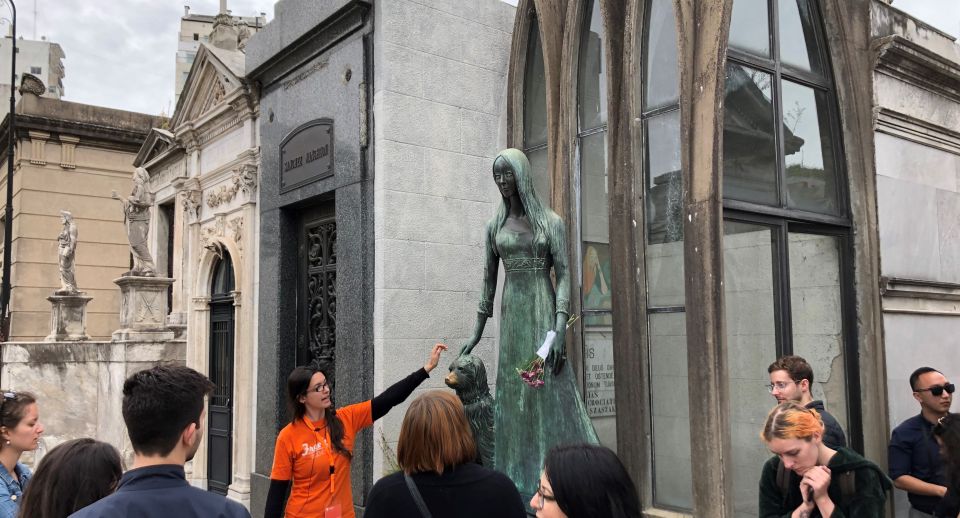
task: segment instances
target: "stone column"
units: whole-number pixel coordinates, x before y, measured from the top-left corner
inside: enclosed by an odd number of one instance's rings
[[[45,338],[45,342],[66,341],[82,341],[90,339],[86,332],[86,306],[93,297],[86,296],[83,291],[75,294],[55,294],[46,298],[52,303],[51,318],[51,333]]]
[[[723,289],[722,159],[723,97],[727,41],[733,0],[676,0],[679,42],[681,138],[681,162],[684,186],[684,253],[689,400],[690,412],[697,415],[697,432],[691,434],[691,457],[698,463],[693,472],[693,504],[695,516],[733,517],[734,504],[731,435],[728,415],[730,405]]]

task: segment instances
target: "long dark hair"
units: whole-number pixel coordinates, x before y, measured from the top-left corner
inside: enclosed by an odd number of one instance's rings
[[[300,402],[300,397],[306,395],[312,376],[317,373],[323,373],[328,380],[327,374],[320,369],[312,366],[302,366],[294,369],[288,377],[287,386],[287,402],[292,424],[304,417],[306,410],[304,403]],[[336,414],[331,392],[331,406],[324,410],[324,419],[329,432],[331,444],[334,450],[348,458],[352,458],[352,452],[343,446],[344,430],[343,423]]]
[[[942,449],[944,461],[944,467],[949,478],[951,487],[960,488],[960,414],[953,413],[949,413],[940,419],[933,429],[934,435],[939,438],[942,444]]]
[[[613,518],[639,518],[641,514],[638,494],[635,486],[626,469],[615,453],[605,447],[588,444],[574,444],[553,447],[546,456],[544,469],[553,491],[558,506],[570,518],[608,517]]]
[[[57,446],[42,458],[24,493],[18,516],[33,518],[64,518],[113,492],[122,475],[121,459],[117,451],[112,445],[89,438],[82,438],[69,441]]]

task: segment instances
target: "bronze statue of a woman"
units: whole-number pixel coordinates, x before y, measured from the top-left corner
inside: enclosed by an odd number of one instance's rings
[[[500,310],[499,360],[495,402],[495,440],[494,467],[512,479],[526,500],[536,491],[545,454],[555,444],[575,442],[598,443],[597,437],[577,388],[572,370],[564,369],[565,355],[564,340],[569,311],[570,281],[564,221],[539,200],[535,191],[529,161],[518,149],[507,149],[499,154],[493,163],[493,177],[502,196],[502,203],[486,226],[484,276],[476,325],[472,337],[461,349],[461,354],[469,354],[480,340],[487,319],[492,316],[499,265],[502,258],[505,274]],[[548,331],[554,331],[556,336],[546,361],[542,387],[529,386],[516,372],[533,358]],[[556,290],[549,274],[552,267],[556,280]]]

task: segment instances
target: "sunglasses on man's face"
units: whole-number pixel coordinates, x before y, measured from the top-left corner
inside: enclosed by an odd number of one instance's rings
[[[955,391],[955,384],[951,383],[947,383],[943,385],[937,385],[933,386],[923,389],[917,389],[916,392],[922,392],[929,391],[933,396],[938,397],[942,395],[945,390],[949,394],[953,394]]]

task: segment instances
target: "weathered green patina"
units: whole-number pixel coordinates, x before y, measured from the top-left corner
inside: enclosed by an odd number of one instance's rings
[[[487,319],[492,315],[499,265],[503,261],[505,274],[500,313],[499,361],[495,400],[495,448],[494,467],[512,479],[527,501],[536,490],[545,454],[554,445],[575,442],[598,443],[597,436],[578,391],[572,369],[562,367],[565,361],[564,339],[570,301],[570,274],[564,222],[537,198],[527,157],[519,150],[509,149],[500,153],[494,162],[493,176],[504,199],[495,216],[487,223],[485,235],[485,267],[477,322],[472,338],[461,348],[461,354],[468,354],[480,339]],[[534,388],[524,383],[516,370],[529,364],[550,329],[558,334],[546,362],[543,387]],[[556,291],[550,276],[551,267],[556,277]]]

